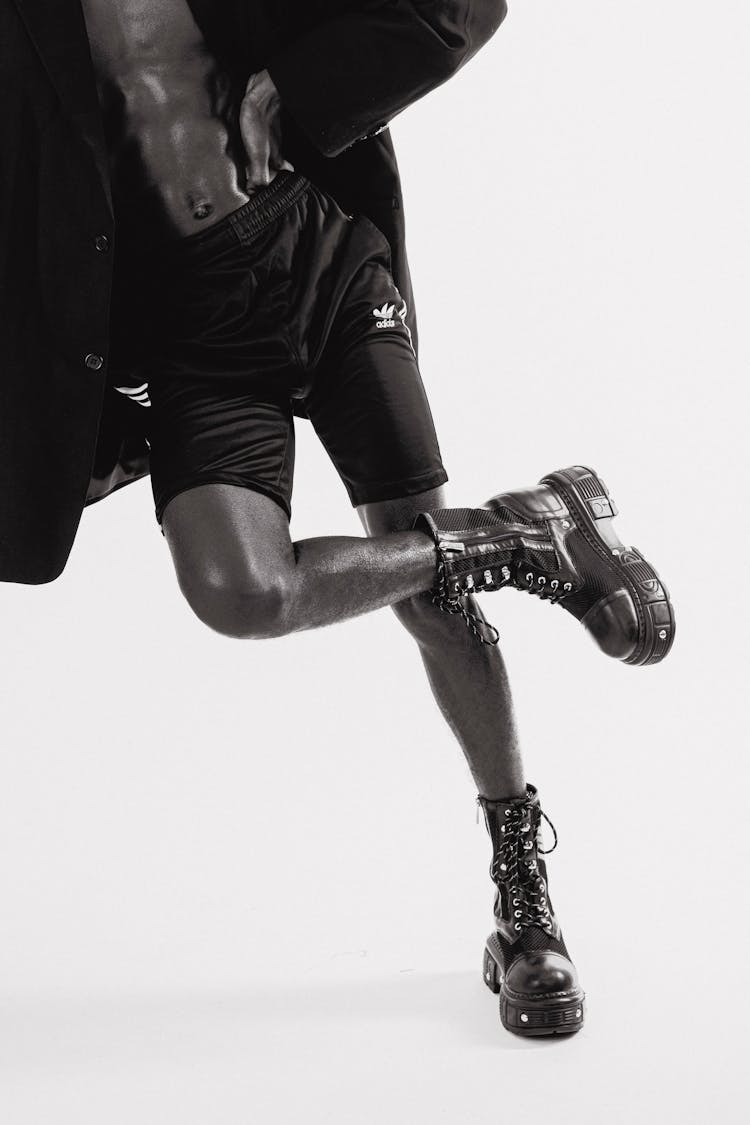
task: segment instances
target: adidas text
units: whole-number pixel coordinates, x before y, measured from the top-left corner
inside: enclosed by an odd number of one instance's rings
[[[396,323],[394,319],[395,305],[386,303],[380,308],[373,309],[372,315],[378,318],[376,325],[377,328],[394,328]]]

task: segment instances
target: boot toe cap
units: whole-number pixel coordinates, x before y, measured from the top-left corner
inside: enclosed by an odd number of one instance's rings
[[[616,659],[625,660],[633,654],[640,640],[640,628],[638,616],[630,594],[623,587],[596,602],[581,620],[602,651]]]
[[[512,992],[526,997],[541,998],[557,993],[578,991],[579,987],[576,971],[570,960],[560,953],[550,952],[540,952],[521,955],[508,968],[505,979],[506,988]]]

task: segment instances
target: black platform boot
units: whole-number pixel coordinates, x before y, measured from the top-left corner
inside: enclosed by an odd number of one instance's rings
[[[577,618],[605,653],[632,665],[655,664],[667,655],[675,635],[674,613],[667,592],[656,571],[635,548],[623,546],[612,527],[617,511],[603,482],[592,469],[576,466],[547,475],[537,486],[496,495],[479,508],[440,509],[419,513],[412,526],[430,534],[437,546],[438,576],[432,600],[447,613],[461,613],[471,629],[483,643],[497,644],[497,631],[468,609],[464,595],[511,586],[560,605]]]
[[[552,851],[558,842],[555,830],[541,809],[536,789],[528,784],[526,798],[493,801],[479,797],[494,850],[489,873],[497,887],[495,902],[495,930],[486,941],[483,969],[485,983],[495,993],[500,993],[500,1016],[505,1029],[522,1036],[573,1034],[582,1027],[584,1018],[584,994],[579,985],[575,968],[570,959],[549,897],[546,868],[541,847],[541,817],[546,818],[556,836]]]

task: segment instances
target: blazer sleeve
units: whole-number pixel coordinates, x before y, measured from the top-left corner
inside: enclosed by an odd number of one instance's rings
[[[382,130],[395,115],[452,76],[496,31],[508,11],[505,0],[363,0],[360,7],[320,22],[275,53],[266,65],[286,108],[315,147],[325,155],[335,156],[359,139]]]

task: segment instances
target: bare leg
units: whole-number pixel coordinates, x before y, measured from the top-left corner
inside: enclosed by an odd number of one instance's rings
[[[465,752],[481,795],[496,797],[523,793],[523,780],[505,669],[498,649],[478,643],[458,618],[442,613],[433,606],[428,592],[435,580],[435,547],[424,533],[407,529],[418,511],[446,505],[441,488],[402,500],[364,506],[359,510],[371,537],[327,537],[291,542],[286,514],[271,499],[250,490],[223,484],[207,484],[179,494],[165,507],[163,527],[183,593],[198,616],[211,627],[233,638],[272,637],[337,622],[390,604],[417,640],[437,702]]]
[[[443,613],[434,606],[429,594],[421,593],[392,605],[397,617],[416,640],[436,702],[462,748],[480,795],[492,798],[525,795],[525,782],[507,672],[499,646],[481,645],[469,631],[460,617]],[[447,507],[443,487],[414,496],[362,506],[357,510],[368,533],[376,535],[410,526],[418,511]],[[468,598],[472,612],[482,616],[476,599]]]
[[[182,492],[166,506],[163,516],[163,530],[174,560],[180,587],[198,616],[217,631],[240,638],[272,637],[330,624],[380,608],[429,588],[434,582],[436,570],[435,549],[431,539],[420,531],[403,531],[370,539],[358,537],[323,537],[291,542],[287,517],[280,507],[262,494],[233,485],[209,484]]]

